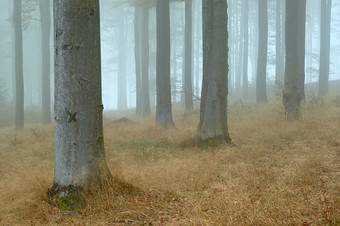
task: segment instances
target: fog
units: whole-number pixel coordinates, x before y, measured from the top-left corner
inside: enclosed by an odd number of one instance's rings
[[[102,81],[102,91],[105,110],[121,110],[134,109],[136,105],[136,74],[134,52],[134,7],[131,1],[107,0],[101,0]],[[25,107],[40,111],[41,101],[41,29],[40,24],[39,1],[35,0],[22,0],[23,14],[23,57],[25,101]],[[182,82],[183,78],[185,13],[183,1],[172,1],[170,5],[171,49],[171,88],[173,107],[178,108],[183,107],[183,101]],[[12,20],[13,0],[0,0],[0,86],[8,104],[9,108],[13,107],[14,97],[14,74],[13,41],[14,37]],[[320,43],[320,0],[315,0],[307,0],[305,69],[306,75],[306,87],[307,91],[310,83],[318,82]],[[192,84],[194,100],[199,99],[201,86],[202,72],[202,35],[201,0],[195,0],[193,4],[192,49]],[[241,13],[241,1],[229,1],[228,2],[229,30],[229,45],[230,81],[229,99],[236,99],[241,97],[241,91],[237,89],[237,65],[238,49],[231,47],[239,40],[237,32]],[[340,75],[340,46],[340,5],[339,1],[333,1],[331,20],[330,72],[329,80],[340,80]],[[257,6],[256,1],[249,1],[249,25],[248,29],[249,37],[248,80],[250,93],[254,93],[256,65],[257,26]],[[268,27],[269,31],[267,73],[268,94],[271,98],[275,79],[275,67],[276,55],[275,48],[276,32],[275,28],[276,0],[268,0]],[[149,90],[151,107],[154,108],[156,87],[155,82],[156,56],[156,23],[154,2],[149,2]],[[51,33],[51,92],[53,93],[53,27]],[[53,107],[53,99],[50,106]],[[317,89],[312,91],[317,93]]]

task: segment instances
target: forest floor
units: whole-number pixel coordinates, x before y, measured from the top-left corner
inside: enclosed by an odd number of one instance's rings
[[[295,122],[286,122],[281,104],[273,103],[259,106],[252,103],[232,102],[229,109],[229,131],[234,145],[201,150],[195,138],[199,117],[197,110],[190,113],[174,112],[175,129],[164,129],[155,125],[154,116],[143,118],[125,115],[129,120],[116,120],[124,116],[105,115],[104,125],[105,145],[108,165],[116,180],[96,194],[88,197],[86,209],[80,214],[74,215],[63,214],[49,199],[47,193],[53,182],[53,126],[27,125],[23,132],[8,128],[0,130],[0,225],[53,225],[57,224],[96,225],[184,224],[264,225],[340,225],[340,108],[330,99],[322,99],[312,95],[303,105],[302,120]]]

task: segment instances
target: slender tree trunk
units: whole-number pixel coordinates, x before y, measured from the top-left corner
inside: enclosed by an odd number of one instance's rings
[[[142,7],[141,20],[141,37],[140,35],[141,41],[141,61],[142,83],[142,115],[144,116],[148,116],[151,112],[150,102],[149,89],[149,9],[144,7]]]
[[[16,86],[15,91],[16,89],[15,102],[15,125],[16,129],[20,129],[24,128],[24,90],[23,67],[23,62],[22,29],[22,21],[21,16],[22,12],[21,5],[21,0],[14,0],[13,20],[15,37],[15,76]]]
[[[209,0],[203,0],[202,4],[203,14],[203,77],[200,112],[200,122],[198,128],[198,138],[204,143],[212,141],[219,143],[229,143],[230,139],[228,131],[227,118],[228,73],[228,45],[227,16],[227,4],[225,0],[217,0],[213,1]]]
[[[331,13],[332,1],[330,0],[322,0],[321,3],[321,17],[320,40],[320,50],[319,83],[319,96],[326,96],[328,93],[329,69],[330,65],[329,59],[330,57],[330,31],[331,17]]]
[[[266,91],[266,87],[267,59],[268,37],[268,27],[267,4],[267,0],[258,0],[259,14],[259,38],[257,66],[256,92],[256,99],[257,103],[259,103],[268,102],[267,97]]]
[[[169,4],[169,0],[157,0],[156,5],[156,13],[157,35],[157,55],[156,62],[157,60],[156,73],[157,102],[156,111],[156,122],[161,125],[165,127],[174,126],[172,115],[171,93],[170,76],[170,27]]]
[[[285,75],[283,95],[283,100],[285,108],[287,120],[298,120],[300,117],[300,91],[299,78],[301,77],[300,73],[301,73],[299,66],[300,49],[299,48],[299,30],[299,14],[300,12],[298,7],[299,1],[293,0],[286,0],[286,23],[285,27],[286,41],[286,56]]]
[[[51,108],[50,73],[50,31],[51,27],[50,8],[50,0],[40,0],[40,9],[41,21],[42,43],[42,103],[42,120],[43,124],[51,124]]]
[[[184,85],[185,101],[185,109],[188,110],[192,110],[193,108],[193,100],[192,95],[193,97],[192,86],[192,0],[186,0],[185,3],[185,55],[184,59],[185,69],[184,71],[185,75]]]
[[[299,79],[300,99],[303,100],[305,99],[305,34],[306,14],[306,0],[299,0],[298,3],[299,10],[298,19],[298,27],[299,25],[298,34],[298,40],[299,56],[298,60],[299,64],[299,75],[300,75]]]
[[[282,47],[282,31],[283,27],[282,20],[282,0],[276,0],[276,61],[275,76],[276,82],[282,83],[283,81],[283,70],[281,62],[282,62],[281,45]]]
[[[140,7],[135,6],[134,31],[134,35],[135,47],[134,51],[135,55],[135,59],[136,79],[136,114],[138,115],[142,115],[142,104],[141,75],[141,67],[140,48],[140,33],[141,33],[140,29],[141,11]]]
[[[79,211],[83,208],[85,203],[82,189],[91,190],[101,185],[111,177],[105,160],[102,115],[103,109],[101,91],[101,68],[99,0],[54,0],[55,56],[55,161],[54,184],[50,192],[50,196],[56,196],[61,210],[74,211]]]
[[[244,28],[243,35],[244,40],[243,49],[243,67],[242,71],[243,77],[242,76],[243,88],[243,97],[244,99],[248,99],[248,10],[249,6],[248,4],[248,0],[243,0],[242,2],[243,14],[242,12],[243,17],[242,22],[243,20],[243,30]]]
[[[126,110],[127,108],[127,103],[126,82],[126,32],[125,11],[124,6],[122,6],[119,11],[120,16],[119,31],[119,41],[118,52],[119,56],[118,65],[118,86],[117,90],[118,104],[118,110]]]

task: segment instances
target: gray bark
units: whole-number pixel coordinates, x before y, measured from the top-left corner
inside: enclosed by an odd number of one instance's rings
[[[141,61],[142,83],[142,115],[144,116],[148,116],[151,112],[150,102],[149,89],[149,9],[144,7],[142,7],[141,20],[141,28],[140,26],[141,32]]]
[[[283,20],[284,14],[283,16],[284,11],[281,9],[284,7],[283,3],[285,3],[281,0],[276,0],[276,61],[275,76],[276,82],[278,82],[282,84],[284,79],[284,50],[282,47],[284,43],[283,42],[283,35],[284,33],[282,31],[284,27],[283,24]]]
[[[214,1],[208,0],[203,0],[202,4],[203,16],[203,76],[200,111],[200,122],[198,128],[198,138],[204,143],[211,141],[222,143],[229,143],[230,141],[227,122],[227,106],[228,84],[228,43],[227,20],[227,4],[225,0],[218,0]]]
[[[54,0],[55,58],[55,103],[54,107],[55,115],[55,160],[54,183],[49,195],[56,195],[60,198],[80,188],[86,188],[88,191],[102,185],[105,181],[109,179],[110,175],[105,159],[103,133],[102,113],[103,109],[101,93],[101,69],[99,0]],[[71,210],[84,207],[80,204],[75,206],[71,203],[66,203]]]
[[[185,109],[188,110],[192,110],[193,108],[193,100],[192,95],[193,97],[192,86],[192,3],[193,5],[192,0],[186,0],[185,3],[185,44],[184,59],[185,71],[184,69],[185,76],[184,83],[185,105]]]
[[[299,0],[298,3],[298,18],[297,22],[299,27],[298,30],[298,40],[299,56],[298,60],[299,66],[299,82],[300,96],[300,100],[304,100],[305,98],[305,34],[306,14],[306,0]]]
[[[242,14],[243,28],[244,29],[243,34],[243,67],[242,71],[243,93],[243,98],[246,99],[248,98],[248,13],[249,9],[248,11],[249,4],[248,6],[248,0],[243,0],[242,4],[243,10]]]
[[[134,51],[135,55],[135,59],[136,79],[136,114],[141,116],[142,112],[142,103],[141,99],[142,95],[141,88],[141,72],[140,43],[140,16],[141,10],[140,8],[136,6],[135,8],[134,29],[134,35],[135,47]]]
[[[50,8],[50,0],[41,0],[39,1],[41,21],[42,43],[42,103],[42,124],[51,124],[51,105],[50,100],[51,102],[50,85],[50,31],[51,27]]]
[[[268,102],[267,98],[266,89],[266,83],[267,63],[267,59],[268,37],[268,27],[267,4],[267,0],[258,0],[259,14],[259,18],[258,23],[259,29],[258,52],[257,67],[256,90],[256,99],[257,103],[259,103]]]
[[[22,24],[22,9],[21,0],[14,0],[13,20],[15,39],[15,81],[16,85],[15,90],[15,125],[16,129],[20,129],[24,128],[24,90],[23,67],[23,59]]]
[[[330,31],[331,17],[331,13],[332,1],[330,0],[322,0],[321,3],[321,22],[320,27],[321,25],[320,32],[320,56],[319,79],[319,93],[318,91],[319,96],[325,96],[328,94],[328,90],[329,70],[330,64],[329,60],[330,56]]]
[[[156,122],[161,125],[165,127],[174,126],[172,115],[171,93],[170,76],[170,27],[169,4],[169,0],[157,0],[156,5],[157,40],[156,77],[157,98],[156,113]]]
[[[126,110],[127,108],[127,103],[126,82],[126,23],[124,6],[120,8],[119,13],[120,17],[119,30],[119,36],[118,53],[119,57],[118,64],[118,84],[117,88],[118,106],[118,110]]]
[[[300,91],[299,80],[300,76],[299,63],[299,46],[298,39],[299,41],[298,33],[299,25],[298,21],[299,17],[299,6],[298,8],[299,1],[293,0],[286,0],[286,23],[285,27],[286,45],[286,57],[285,74],[283,96],[283,100],[285,108],[287,120],[298,120],[300,117]]]

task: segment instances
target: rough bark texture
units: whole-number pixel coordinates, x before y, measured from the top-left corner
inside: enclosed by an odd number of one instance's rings
[[[285,108],[287,120],[296,120],[300,118],[300,97],[299,80],[300,76],[299,63],[299,57],[298,28],[299,30],[298,21],[299,8],[298,6],[299,2],[295,0],[286,0],[286,24],[285,28],[286,40],[286,56],[285,75],[283,95],[283,100]]]
[[[141,70],[140,51],[140,15],[141,11],[140,7],[135,6],[134,25],[134,36],[135,46],[134,50],[135,58],[136,80],[136,114],[141,116],[142,112],[142,103],[141,98],[142,100],[141,83]]]
[[[42,124],[51,124],[51,106],[50,99],[51,101],[50,86],[50,31],[51,27],[50,8],[50,0],[39,0],[40,6],[41,25],[42,39]]]
[[[185,3],[185,55],[184,53],[185,59],[184,58],[185,70],[184,69],[185,76],[184,85],[185,101],[185,109],[187,110],[191,110],[193,109],[193,105],[192,78],[192,3],[193,5],[192,0],[186,0]]]
[[[328,93],[328,87],[329,73],[330,61],[329,63],[330,55],[330,31],[331,17],[331,13],[332,1],[330,0],[322,0],[321,3],[321,17],[320,40],[320,57],[319,80],[319,93],[318,91],[319,96],[326,96]]]
[[[141,20],[141,37],[140,35],[141,41],[141,63],[142,71],[141,69],[142,75],[142,115],[144,116],[148,116],[151,112],[150,102],[149,89],[149,9],[144,7],[142,7]]]
[[[161,125],[167,127],[174,126],[172,115],[171,93],[170,76],[170,27],[169,4],[169,0],[157,0],[156,5],[156,12],[157,34],[157,53],[156,78],[157,96],[156,117],[156,122]]]
[[[55,103],[54,107],[55,115],[55,163],[54,184],[50,192],[51,195],[58,194],[58,200],[62,199],[68,204],[68,198],[72,210],[73,195],[82,200],[79,189],[80,188],[92,189],[99,186],[111,176],[105,161],[102,115],[103,107],[101,93],[101,71],[99,5],[99,0],[54,0],[55,54]]]
[[[259,14],[259,38],[257,66],[256,92],[256,99],[257,103],[261,103],[268,102],[267,98],[266,89],[266,83],[267,63],[267,59],[268,37],[268,27],[267,4],[267,0],[258,0]]]
[[[16,129],[20,129],[24,128],[24,90],[23,67],[23,55],[22,32],[22,23],[21,16],[22,12],[21,8],[21,0],[14,0],[13,21],[15,37],[15,85],[16,83],[15,92],[15,125]]]
[[[209,0],[203,0],[202,4],[203,14],[203,78],[200,111],[200,122],[198,128],[198,138],[204,143],[212,141],[220,143],[229,143],[230,140],[228,132],[227,119],[228,69],[228,43],[227,20],[227,5],[225,0],[217,0],[213,1]]]

